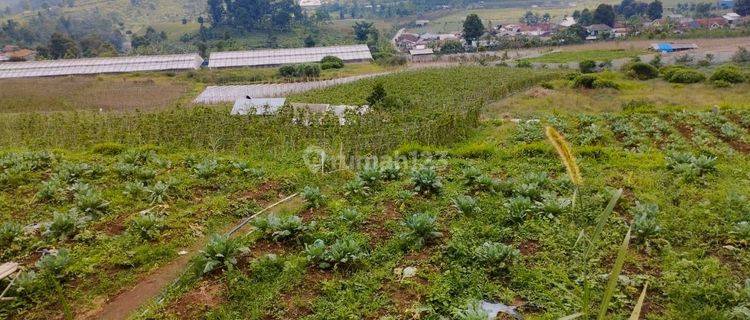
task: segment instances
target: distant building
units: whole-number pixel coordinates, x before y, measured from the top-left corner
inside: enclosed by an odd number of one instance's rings
[[[613,36],[613,30],[610,26],[603,24],[594,24],[586,27],[588,34],[587,40],[593,40],[600,39],[606,36]]]
[[[730,12],[723,15],[722,18],[727,21],[727,22],[730,27],[734,27],[741,23],[743,19],[740,15],[734,12]]]
[[[313,8],[322,6],[322,1],[320,0],[300,0],[299,3],[300,7],[305,8]]]
[[[418,47],[409,51],[412,63],[413,62],[425,62],[432,61],[434,58],[434,50],[430,48],[422,47]]]
[[[32,61],[36,59],[37,52],[32,50],[26,49],[22,49],[17,46],[11,45],[6,45],[0,54],[0,62],[8,62],[6,61],[15,62]]]
[[[407,51],[414,48],[418,43],[420,36],[416,34],[410,33],[402,33],[396,40],[396,44],[398,48],[404,51]]]
[[[686,43],[655,43],[651,45],[650,49],[658,52],[669,53],[677,51],[681,51],[697,49],[699,47],[695,44],[691,43],[690,44]]]
[[[428,20],[416,20],[415,23],[416,26],[419,27],[424,27],[428,25],[430,21]]]
[[[718,18],[714,18],[696,19],[693,23],[699,28],[712,29],[717,29],[721,28],[726,27],[729,25],[728,21],[723,18],[719,17]]]
[[[240,66],[255,67],[263,67],[305,63],[312,63],[321,61],[321,59],[327,56],[334,56],[348,62],[359,62],[372,60],[372,56],[368,45],[357,45],[303,48],[281,49],[270,49],[247,51],[211,52],[209,59],[209,68],[240,67]]]
[[[717,8],[719,8],[721,10],[729,10],[734,8],[734,0],[719,0],[717,3]]]
[[[574,25],[577,23],[575,19],[573,17],[567,16],[559,23],[559,26],[566,28]]]

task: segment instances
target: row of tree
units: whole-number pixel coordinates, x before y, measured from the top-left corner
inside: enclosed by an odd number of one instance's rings
[[[245,31],[270,31],[274,30],[285,31],[290,30],[294,21],[302,21],[304,18],[301,7],[293,0],[208,0],[208,10],[213,28],[227,27],[227,28]]]

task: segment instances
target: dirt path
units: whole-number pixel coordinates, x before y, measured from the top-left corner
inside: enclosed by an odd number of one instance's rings
[[[196,256],[208,241],[208,237],[206,236],[199,240],[187,250],[188,253],[180,256],[166,265],[143,277],[143,279],[130,289],[105,302],[100,308],[80,317],[86,319],[117,320],[125,320],[142,305],[159,295],[163,289],[178,279],[186,269],[191,259]],[[303,202],[297,197],[278,205],[270,209],[264,213],[275,213],[284,210],[300,206]],[[237,224],[232,224],[223,230],[226,232],[233,228]],[[241,232],[247,230],[247,226],[236,231]]]

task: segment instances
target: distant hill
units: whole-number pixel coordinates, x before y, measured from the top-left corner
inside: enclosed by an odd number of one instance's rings
[[[198,16],[205,12],[206,0],[61,0],[57,1],[53,0],[32,0],[27,2],[26,8],[21,4],[22,0],[0,0],[0,10],[9,5],[14,11],[13,17],[21,20],[44,11],[42,3],[50,4],[49,10],[58,10],[73,16],[84,17],[97,11],[104,15],[113,15],[124,21],[126,29],[137,31],[145,26],[159,24],[180,22],[184,19],[194,23]],[[29,8],[29,3],[33,9],[25,10]]]

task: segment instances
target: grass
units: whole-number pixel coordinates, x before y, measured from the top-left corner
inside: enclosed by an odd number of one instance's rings
[[[106,114],[73,113],[4,115],[1,124],[0,218],[25,226],[52,220],[53,212],[85,207],[96,194],[106,201],[102,214],[82,225],[74,237],[62,241],[33,233],[6,241],[15,228],[1,228],[2,260],[15,260],[46,277],[45,268],[34,266],[39,248],[66,248],[75,262],[60,269],[63,298],[44,282],[33,293],[15,292],[21,300],[0,306],[0,315],[12,319],[43,319],[62,317],[64,299],[77,317],[98,307],[90,301],[103,301],[177,256],[176,252],[287,194],[304,191],[308,206],[291,207],[273,214],[302,219],[277,219],[261,232],[239,233],[237,247],[248,246],[233,265],[201,277],[199,260],[160,296],[133,314],[135,319],[184,318],[232,319],[237,318],[321,319],[342,318],[455,318],[482,299],[516,306],[526,319],[556,319],[582,311],[603,311],[605,317],[628,318],[647,282],[649,288],[642,314],[649,319],[728,319],[733,309],[749,303],[743,294],[750,263],[745,235],[735,230],[748,216],[750,113],[741,106],[728,104],[714,112],[696,103],[680,111],[656,101],[653,109],[586,109],[574,106],[553,110],[520,105],[508,116],[541,121],[506,122],[497,107],[482,110],[483,122],[471,107],[501,100],[513,93],[550,80],[555,91],[568,90],[560,72],[492,67],[458,67],[407,72],[294,96],[294,100],[356,104],[365,100],[375,81],[381,81],[388,94],[406,97],[412,102],[401,109],[379,110],[355,125],[290,126],[291,118],[229,118],[224,109],[173,109],[157,112]],[[165,227],[150,241],[124,227],[140,217],[139,211],[157,206]],[[562,151],[566,159],[575,158],[583,183],[575,186],[543,130],[553,126],[572,146]],[[399,166],[387,165],[387,177],[372,170],[337,170],[339,161],[376,156],[399,159]],[[305,165],[305,148],[314,143],[345,159],[330,160],[325,173],[312,173]],[[649,233],[639,229],[630,243],[621,245],[633,223],[640,203],[649,205],[656,226]],[[621,83],[622,93],[643,86],[658,86],[660,80],[640,84],[613,73],[604,75]],[[744,88],[712,89],[741,101]],[[154,196],[158,180],[169,184],[166,195]],[[147,190],[141,197],[132,197],[139,179]],[[22,152],[48,149],[55,157]],[[615,189],[623,194],[619,201],[611,201]],[[419,193],[425,185],[433,186],[435,192]],[[594,91],[568,91],[583,96]],[[50,181],[60,179],[57,189]]]
[[[551,82],[555,86],[553,90],[537,88],[515,95],[492,104],[488,107],[491,114],[499,115],[505,113],[520,115],[541,114],[561,112],[584,112],[588,113],[617,112],[622,111],[624,105],[635,102],[655,106],[659,110],[701,110],[715,106],[738,108],[744,109],[750,107],[747,102],[750,97],[750,84],[739,84],[732,87],[719,90],[708,83],[702,83],[686,85],[668,83],[662,79],[656,79],[645,81],[631,80],[618,73],[611,73],[604,76],[620,84],[621,90],[604,89],[584,90],[570,88],[567,81],[559,80]]]
[[[645,51],[637,50],[591,50],[587,51],[559,51],[545,54],[541,56],[528,59],[527,60],[531,62],[544,63],[561,63],[578,62],[586,60],[601,61],[608,61],[625,58],[630,58],[645,54]]]

